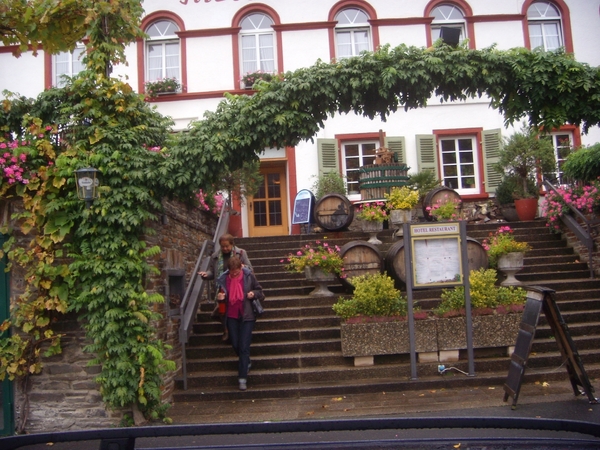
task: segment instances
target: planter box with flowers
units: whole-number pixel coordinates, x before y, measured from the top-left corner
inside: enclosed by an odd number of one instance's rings
[[[153,81],[147,81],[144,86],[147,97],[152,99],[165,94],[174,94],[181,91],[181,85],[176,78],[166,78]]]
[[[367,202],[359,204],[358,213],[354,215],[359,221],[362,231],[370,235],[368,242],[374,245],[378,245],[383,243],[377,238],[377,234],[383,230],[383,222],[389,218],[385,203],[381,201],[375,201],[373,202]]]
[[[388,276],[381,274],[371,274],[352,278],[352,283],[355,288],[353,295],[350,299],[340,298],[333,308],[336,314],[342,318],[341,333],[342,354],[346,357],[355,357],[355,365],[373,365],[373,355],[398,354],[410,352],[407,317],[407,301],[394,286],[394,281]],[[435,333],[435,324],[433,320],[416,320],[415,325],[416,352],[437,352],[437,345]],[[417,311],[414,316],[426,318],[424,314]]]
[[[496,286],[497,274],[495,269],[482,269],[470,271],[470,292],[472,309],[473,343],[473,348],[504,347],[509,348],[515,344],[526,296],[526,291],[520,287],[508,286]],[[452,289],[442,289],[442,302],[434,311],[437,317],[437,340],[440,353],[440,361],[458,361],[458,350],[466,348],[466,325],[464,287],[459,286]]]
[[[412,211],[419,202],[420,198],[419,191],[405,186],[401,187],[393,187],[388,195],[386,192],[384,195],[386,199],[386,206],[389,211],[390,221],[395,228],[400,228],[399,235],[402,234],[402,224],[405,223],[411,222],[412,218]]]
[[[264,81],[269,82],[273,80],[274,74],[272,73],[260,71],[251,72],[244,75],[240,80],[240,85],[241,89],[252,89],[255,83],[260,80]]]

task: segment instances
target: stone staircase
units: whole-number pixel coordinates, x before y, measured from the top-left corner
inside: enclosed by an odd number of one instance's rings
[[[237,359],[230,345],[221,341],[220,323],[210,320],[211,303],[202,304],[187,350],[188,390],[183,390],[182,380],[177,381],[174,397],[175,403],[209,400],[294,397],[424,389],[435,389],[468,386],[502,385],[506,379],[510,358],[497,349],[476,349],[475,354],[475,377],[467,377],[458,371],[469,371],[465,352],[459,361],[450,365],[458,370],[439,375],[437,363],[418,363],[418,379],[410,380],[410,358],[408,354],[376,356],[374,366],[355,367],[353,358],[344,358],[341,353],[339,320],[330,308],[338,297],[314,297],[307,295],[315,287],[300,274],[290,274],[284,268],[283,259],[305,243],[326,237],[329,243],[341,245],[352,240],[367,240],[366,234],[359,232],[332,232],[334,233],[237,239],[237,244],[247,251],[257,276],[265,291],[265,315],[256,322],[251,351],[252,367],[248,380],[248,391],[240,392],[237,388]],[[517,240],[530,242],[533,249],[525,254],[525,268],[516,275],[525,284],[547,287],[556,290],[556,300],[590,379],[600,375],[600,280],[590,278],[589,269],[559,235],[551,234],[543,221],[511,222]],[[524,378],[525,382],[569,379],[566,368],[550,329],[542,315],[538,325]],[[441,289],[413,291],[422,309],[434,307],[439,301]],[[494,224],[468,225],[467,236],[481,241],[500,225]],[[380,247],[384,255],[394,240],[390,231],[384,230],[378,237],[384,242]],[[329,287],[339,295],[347,294],[341,284]]]

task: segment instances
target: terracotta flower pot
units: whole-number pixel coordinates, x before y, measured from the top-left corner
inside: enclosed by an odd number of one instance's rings
[[[515,206],[519,220],[524,221],[529,221],[534,220],[537,214],[538,206],[538,197],[522,199],[515,200]]]

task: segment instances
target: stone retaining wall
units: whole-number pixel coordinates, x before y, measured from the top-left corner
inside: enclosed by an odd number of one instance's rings
[[[24,387],[15,382],[15,419],[18,424],[26,416],[25,430],[29,433],[58,431],[117,426],[127,410],[107,411],[94,378],[101,371],[99,366],[87,366],[93,355],[82,352],[87,340],[74,313],[58,317],[54,329],[64,334],[62,354],[43,359],[43,369],[41,374],[30,377],[27,387],[29,407],[23,406],[26,398],[23,394]],[[157,233],[145,237],[148,247],[159,245],[162,251],[150,263],[160,270],[160,274],[147,277],[147,292],[155,292],[165,295],[168,281],[167,274],[171,271],[182,271],[186,284],[189,279],[204,240],[213,238],[217,217],[174,201],[165,201],[163,214],[160,221],[147,224]],[[163,303],[154,305],[155,311],[160,312],[164,317],[155,323],[157,338],[172,346],[166,357],[176,362],[178,370],[165,376],[164,383],[163,400],[170,401],[174,387],[174,380],[181,370],[181,347],[178,341],[179,320],[168,316],[169,298]],[[11,273],[11,302],[24,290],[23,273],[16,267]],[[26,246],[31,238],[20,233],[17,224],[13,223],[13,235],[17,237],[20,246]],[[18,204],[11,204],[11,208],[18,208]]]

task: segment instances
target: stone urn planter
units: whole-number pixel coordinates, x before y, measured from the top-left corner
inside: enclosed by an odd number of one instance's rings
[[[506,254],[499,257],[497,263],[497,268],[506,275],[506,279],[500,283],[503,286],[517,286],[521,284],[521,282],[515,278],[515,273],[519,271],[523,268],[524,263],[523,262],[524,256],[524,252],[512,252]]]
[[[341,323],[341,335],[342,355],[346,357],[355,357],[355,365],[373,365],[373,355],[401,354],[410,352],[410,345],[407,321],[389,321],[385,322]],[[417,353],[429,353],[438,351],[435,319],[415,320],[415,344]]]
[[[379,245],[383,243],[377,238],[377,234],[383,230],[383,222],[365,220],[361,220],[361,227],[362,231],[370,235],[370,236],[367,242],[374,245]]]
[[[403,227],[402,229],[404,223],[410,223],[412,219],[412,210],[400,209],[396,210],[390,210],[390,221],[394,228],[399,229],[396,233],[397,236],[403,236]]]
[[[337,281],[337,275],[327,272],[315,267],[305,267],[305,273],[306,279],[314,283],[316,288],[308,294],[311,296],[326,296],[328,297],[336,295],[331,291],[329,289],[327,285]]]
[[[522,316],[522,313],[512,313],[508,314],[497,314],[478,316],[473,317],[473,348],[479,348],[502,347],[510,347],[514,346],[516,341]],[[458,360],[458,350],[466,348],[466,317],[455,317],[453,318],[440,318],[436,319],[438,346],[440,353],[445,352],[446,356],[439,359],[446,361]],[[452,353],[456,354],[453,358]]]

